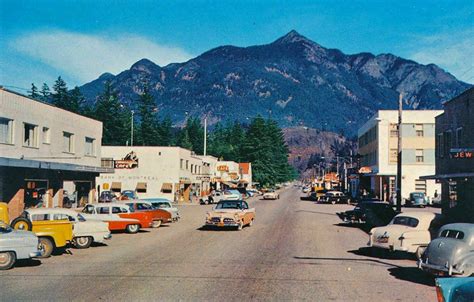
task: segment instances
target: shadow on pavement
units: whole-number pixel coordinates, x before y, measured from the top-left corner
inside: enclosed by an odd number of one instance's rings
[[[14,266],[15,268],[24,267],[33,267],[41,265],[41,261],[36,259],[19,259],[21,260],[17,260]]]
[[[431,286],[435,286],[435,278],[427,273],[416,267],[395,267],[387,270],[391,273],[389,274],[400,280],[408,281],[424,285]]]
[[[237,228],[235,227],[217,227],[207,226],[205,225],[200,227],[196,230],[201,231],[207,231],[212,232],[212,231],[216,232],[229,231],[237,231]]]
[[[314,211],[302,210],[298,210],[294,212],[304,212],[318,214],[333,216],[336,216],[336,214],[332,213],[322,212]]]
[[[391,252],[385,249],[368,247],[362,247],[357,250],[352,250],[347,252],[357,255],[369,257],[382,259],[393,260],[416,260],[413,255],[407,253],[401,252]]]
[[[295,256],[294,259],[303,260],[312,260],[333,261],[339,261],[360,262],[367,262],[381,264],[387,266],[394,267],[398,267],[400,266],[391,263],[379,260],[372,259],[350,258],[338,258],[318,257],[301,257]]]
[[[106,243],[100,242],[93,242],[91,245],[91,247],[107,247],[108,245]]]
[[[365,223],[338,223],[333,225],[337,226],[351,228],[357,228],[368,234],[370,231],[371,227],[366,225]]]

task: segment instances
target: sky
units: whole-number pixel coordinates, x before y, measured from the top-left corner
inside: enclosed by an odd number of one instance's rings
[[[162,66],[176,62],[184,62],[212,48],[223,45],[247,46],[270,43],[293,29],[310,39],[328,48],[337,48],[348,54],[363,52],[379,53],[390,53],[425,64],[434,63],[466,82],[474,83],[474,0],[444,1],[431,0],[419,1],[341,1],[255,1],[243,0],[237,1],[217,0],[213,1],[195,0],[116,1],[82,0],[48,1],[0,0],[0,85],[21,91],[31,88],[31,82],[40,87],[44,81],[51,87],[57,77],[62,76],[70,87],[82,85],[95,79],[105,72],[116,74],[128,68],[142,58],[147,58]]]

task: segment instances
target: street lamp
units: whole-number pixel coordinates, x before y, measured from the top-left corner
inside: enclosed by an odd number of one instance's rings
[[[134,110],[131,110],[131,145],[133,148],[133,139],[134,123]]]

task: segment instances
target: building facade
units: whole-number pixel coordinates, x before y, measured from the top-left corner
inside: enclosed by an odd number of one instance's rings
[[[102,123],[98,121],[73,113],[5,89],[0,88],[0,201],[9,202],[10,215],[14,217],[20,213],[24,207],[41,206],[53,207],[62,206],[65,199],[73,206],[80,206],[92,200],[95,195],[95,177],[101,173],[111,173],[113,169],[101,168],[101,155]]]
[[[397,160],[398,150],[398,110],[380,110],[358,130],[359,151],[361,170],[359,184],[362,189],[369,191],[381,199],[387,201],[395,197],[396,189]],[[441,186],[433,180],[424,179],[420,177],[435,172],[435,117],[443,112],[439,110],[404,110],[402,116],[401,134],[402,138],[402,198],[408,198],[411,192],[423,192],[432,198],[436,194],[440,194]]]
[[[460,203],[466,203],[472,205],[466,208],[472,211],[470,214],[474,221],[474,88],[471,88],[460,95],[444,103],[444,113],[436,117],[436,175],[427,177],[429,179],[436,179],[442,183],[442,193],[441,197],[443,211],[456,206]]]

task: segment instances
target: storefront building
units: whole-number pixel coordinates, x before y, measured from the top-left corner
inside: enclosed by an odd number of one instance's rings
[[[236,188],[241,187],[250,188],[252,185],[252,170],[251,163],[239,163],[232,161],[219,161],[216,167],[218,187],[220,190]]]
[[[398,110],[381,110],[360,128],[358,132],[360,163],[363,172],[359,173],[359,180],[360,190],[386,201],[390,200],[395,197],[396,187],[397,159],[398,151],[397,147],[398,131]],[[424,179],[420,176],[428,175],[435,172],[435,117],[443,112],[439,110],[404,110],[402,116],[401,134],[402,138],[402,199],[408,198],[411,192],[423,192],[432,198],[441,191],[441,186],[434,180]]]
[[[441,200],[443,212],[447,212],[448,210],[464,203],[462,211],[474,221],[474,88],[471,88],[458,96],[444,103],[444,113],[436,117],[436,175],[427,175],[426,179],[435,179],[442,184]]]
[[[30,98],[0,87],[0,201],[7,202],[9,206],[10,216],[15,217],[26,207],[55,207],[59,206],[78,207],[94,200],[95,193],[95,177],[102,173],[112,173],[113,169],[101,167],[101,155],[102,123],[97,121]]]
[[[117,195],[126,190],[136,191],[139,198],[151,198],[162,197],[174,201],[187,203],[196,201],[201,194],[209,188],[210,178],[205,171],[209,169],[208,162],[203,161],[201,157],[197,156],[191,151],[180,147],[124,146],[103,146],[102,155],[104,159],[108,158],[114,164],[115,174],[101,174],[97,179],[100,191],[109,190]]]

